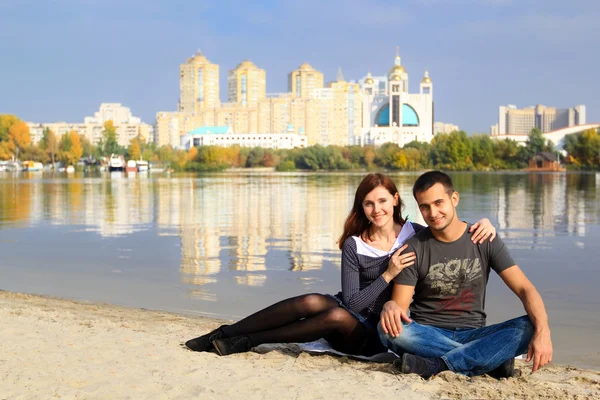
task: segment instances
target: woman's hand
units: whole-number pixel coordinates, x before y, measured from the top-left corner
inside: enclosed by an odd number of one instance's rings
[[[482,244],[487,238],[491,243],[496,236],[496,229],[487,218],[484,218],[479,221],[473,224],[468,232],[474,233],[471,236],[472,243],[478,244],[476,243]]]
[[[389,261],[387,270],[382,275],[385,280],[389,283],[393,279],[405,268],[414,264],[414,260],[417,258],[414,252],[400,254],[409,246],[405,244],[396,251],[391,257]]]

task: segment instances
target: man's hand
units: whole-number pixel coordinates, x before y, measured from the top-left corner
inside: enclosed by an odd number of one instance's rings
[[[389,335],[393,337],[398,337],[402,331],[402,321],[407,323],[411,323],[412,321],[408,316],[406,312],[402,309],[393,301],[389,301],[384,304],[381,314],[381,325],[384,332]]]
[[[552,361],[553,351],[549,328],[545,328],[538,332],[536,331],[528,347],[527,360],[527,363],[533,359],[532,373],[536,371],[545,365]]]

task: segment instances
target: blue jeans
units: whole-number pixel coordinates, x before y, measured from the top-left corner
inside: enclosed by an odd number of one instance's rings
[[[407,353],[430,358],[442,358],[450,370],[456,373],[468,375],[481,375],[493,370],[509,359],[525,353],[533,335],[533,327],[528,316],[523,316],[500,323],[480,328],[466,328],[446,329],[433,326],[423,325],[414,322],[407,324],[403,322],[401,334],[395,338],[385,334],[379,323],[378,330],[382,343],[397,354]]]

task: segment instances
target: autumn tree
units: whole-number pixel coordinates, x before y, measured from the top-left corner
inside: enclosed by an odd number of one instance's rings
[[[373,166],[373,162],[375,159],[375,153],[372,147],[367,147],[364,152],[363,155],[363,162],[368,168]]]
[[[16,116],[12,115],[4,114],[0,114],[0,142],[7,141],[8,141],[9,137],[9,130],[12,125],[19,121],[19,120]]]
[[[188,151],[187,158],[189,162],[194,161],[198,153],[198,149],[195,147],[191,147]]]
[[[57,160],[58,150],[58,140],[56,136],[53,131],[48,128],[44,128],[42,138],[38,146],[45,151],[48,157],[54,168],[54,165]]]
[[[141,152],[140,141],[138,137],[131,139],[128,149],[129,158],[135,160],[139,160],[141,157]]]
[[[59,159],[66,165],[75,165],[81,158],[83,154],[83,150],[82,148],[79,134],[73,130],[69,132],[64,134],[61,139],[59,145]]]
[[[10,142],[8,141],[0,141],[0,160],[10,160],[13,155],[13,149]]]
[[[15,153],[15,158],[18,159],[19,157],[19,153],[25,149],[31,142],[29,128],[25,122],[21,121],[18,121],[11,125],[8,132],[8,136],[9,142],[12,142],[14,147]]]

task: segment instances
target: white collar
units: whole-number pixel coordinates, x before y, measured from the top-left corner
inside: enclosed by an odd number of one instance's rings
[[[389,252],[373,247],[362,240],[361,236],[353,236],[354,239],[357,245],[357,254],[373,257],[378,257],[387,256],[394,253],[397,249],[403,245],[410,238],[415,235],[415,230],[411,223],[407,221],[403,226],[392,248]]]

